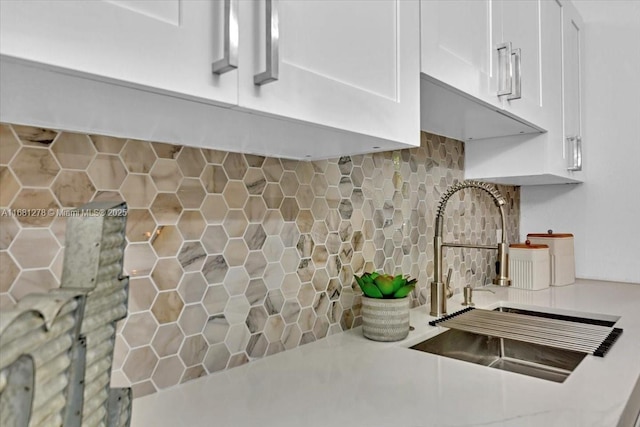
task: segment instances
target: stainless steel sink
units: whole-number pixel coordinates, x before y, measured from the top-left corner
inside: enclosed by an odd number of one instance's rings
[[[510,339],[494,337],[482,334],[454,329],[450,329],[442,333],[409,348],[502,370],[526,375],[551,381],[562,383],[580,363],[588,353],[552,347]],[[557,313],[541,312],[530,308],[501,306],[494,310],[579,323],[604,326],[609,327],[614,325],[619,318],[611,316],[572,312],[567,314]]]
[[[451,329],[434,337],[410,347],[412,349],[469,362],[502,370],[531,376],[560,383],[564,381],[585,357],[585,353],[559,349],[512,340],[493,337]]]

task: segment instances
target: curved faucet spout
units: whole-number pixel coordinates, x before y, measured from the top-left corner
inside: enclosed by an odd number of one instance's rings
[[[431,285],[431,307],[430,316],[440,316],[446,314],[446,300],[452,292],[448,283],[443,283],[442,272],[442,247],[456,247],[498,250],[499,265],[497,275],[492,283],[502,286],[510,286],[510,279],[506,276],[507,264],[506,257],[507,253],[506,220],[504,212],[505,199],[493,185],[479,181],[467,180],[451,186],[442,196],[437,209],[435,221],[434,254],[434,279]],[[494,246],[453,243],[443,243],[443,236],[444,211],[449,200],[455,193],[466,188],[475,188],[481,190],[490,196],[499,210],[502,229],[502,240]]]

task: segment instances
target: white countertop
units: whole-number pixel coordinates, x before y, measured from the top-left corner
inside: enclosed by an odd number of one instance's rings
[[[411,324],[416,328],[404,342],[380,343],[367,340],[358,328],[229,370],[221,372],[134,400],[132,427],[150,426],[297,427],[333,426],[368,427],[467,426],[518,426],[598,427],[617,426],[621,418],[633,426],[630,413],[640,411],[640,285],[579,280],[574,285],[538,291],[491,287],[496,293],[474,292],[476,307],[488,307],[503,301],[562,309],[621,316],[615,326],[625,330],[604,358],[588,355],[564,383],[557,383],[412,350],[406,348],[446,329],[428,326],[428,305],[411,311]],[[448,301],[448,312],[462,309],[460,294]]]

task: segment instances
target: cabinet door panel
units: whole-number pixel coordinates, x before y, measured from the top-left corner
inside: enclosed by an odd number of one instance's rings
[[[143,2],[135,0],[102,0],[108,3],[145,15],[149,17],[164,21],[175,26],[180,25],[180,0],[166,0],[161,2],[153,1],[149,1]]]
[[[397,15],[394,2],[374,2],[366,7],[372,11],[367,16],[367,28],[377,30],[354,31],[353,24],[362,21],[362,2],[349,3],[337,2],[330,3],[292,1],[282,7],[280,17],[282,36],[280,47],[283,65],[317,74],[321,78],[343,83],[349,86],[363,89],[379,96],[391,99],[397,98],[397,64],[388,61],[396,56],[397,48],[397,28],[389,18]]]
[[[465,153],[465,178],[470,179],[480,179],[512,185],[535,185],[582,182],[584,178],[583,172],[571,172],[567,170],[568,163],[571,159],[573,146],[566,141],[566,137],[580,135],[580,21],[572,4],[564,0],[545,0],[540,3],[538,19],[543,30],[540,35],[540,104],[544,107],[541,125],[549,132],[533,136],[527,135],[483,140],[466,144]],[[513,100],[512,107],[519,101]],[[523,51],[523,65],[525,60]]]
[[[564,33],[564,45],[565,55],[564,59],[565,111],[565,137],[581,135],[581,105],[580,101],[581,97],[580,84],[580,64],[581,60],[580,56],[581,50],[580,35],[581,29],[577,20],[569,16],[565,18]]]
[[[240,107],[261,112],[415,145],[419,144],[419,9],[417,1],[390,0],[365,2],[359,1],[274,1],[279,17],[279,79],[260,86],[254,85],[254,76],[265,70],[265,1],[240,2],[240,64],[239,101]]]
[[[10,1],[0,1],[0,28],[2,40],[1,54],[90,75],[95,78],[143,87],[153,91],[175,94],[179,96],[227,104],[237,104],[237,72],[232,72],[219,76],[211,74],[211,63],[222,56],[222,2],[171,0],[157,2],[121,0],[101,1]]]
[[[491,2],[487,0],[445,0],[439,1],[427,0],[421,2],[421,44],[422,56],[421,71],[426,74],[457,88],[471,95],[496,105],[501,103],[495,94],[496,90],[495,80],[492,76],[493,69],[492,62],[492,35]]]
[[[508,100],[508,96],[503,97],[504,106],[517,115],[534,123],[539,123],[543,120],[541,78],[541,23],[540,0],[520,0],[516,1],[504,0],[493,1],[494,22],[501,22],[501,29],[496,24],[494,31],[496,43],[502,42],[511,42],[513,49],[520,49],[521,55],[521,99]],[[498,57],[494,48],[494,57]]]
[[[564,137],[566,160],[565,166],[575,166],[575,154],[582,158],[582,87],[581,83],[582,77],[582,54],[583,24],[573,5],[566,4],[563,19],[563,49],[564,53],[563,60],[564,70],[563,74],[564,92]],[[570,176],[583,179],[583,171],[569,171]],[[569,138],[579,138],[577,144],[575,139],[569,140]]]
[[[542,27],[541,50],[542,54],[541,67],[541,79],[542,83],[541,104],[544,109],[544,126],[548,131],[546,157],[546,161],[537,161],[541,166],[546,163],[550,172],[561,176],[566,174],[566,163],[564,157],[564,140],[562,136],[563,110],[563,94],[562,71],[563,67],[562,54],[562,47],[563,4],[556,0],[542,1],[540,14]]]

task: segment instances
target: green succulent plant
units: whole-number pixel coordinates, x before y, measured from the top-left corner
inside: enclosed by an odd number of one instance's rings
[[[414,289],[417,279],[410,279],[409,276],[404,277],[401,275],[394,276],[386,274],[382,274],[375,272],[362,274],[360,277],[353,275],[356,281],[366,296],[372,298],[385,299],[404,298]]]

